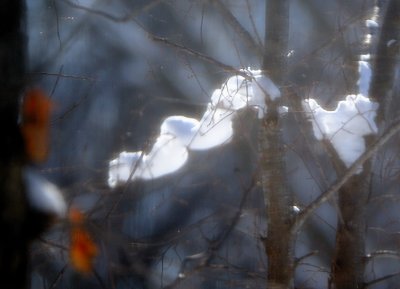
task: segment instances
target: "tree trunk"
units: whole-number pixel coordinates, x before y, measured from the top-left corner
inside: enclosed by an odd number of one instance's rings
[[[341,289],[364,288],[365,254],[366,207],[367,206],[369,191],[369,184],[372,162],[371,160],[364,164],[363,172],[358,175],[354,175],[339,191],[338,199],[339,217],[336,239],[336,244],[334,256],[332,264],[332,272],[331,281],[336,289]],[[393,48],[388,44],[391,39],[399,39],[400,33],[400,2],[396,0],[392,0],[388,5],[387,12],[384,19],[378,44],[377,53],[373,65],[372,76],[369,93],[380,105],[378,113],[378,120],[383,121],[385,118],[385,106],[390,103],[391,93],[393,86],[396,61],[400,45],[396,44]],[[371,145],[376,139],[375,135],[366,138],[367,147]]]
[[[267,236],[264,243],[268,261],[267,284],[268,288],[293,288],[294,264],[294,237],[291,233],[292,219],[291,205],[292,199],[285,185],[285,170],[284,147],[282,136],[280,117],[278,110],[279,104],[267,100],[268,108],[266,116],[262,121],[259,144],[261,159],[261,176],[267,215]],[[283,88],[286,75],[286,59],[289,25],[289,1],[284,0],[280,1],[266,1],[266,12],[265,49],[263,59],[263,69],[266,73],[281,89],[282,94],[286,93]]]
[[[368,197],[369,187],[370,161],[364,167],[364,171],[359,175],[353,176],[339,191],[338,201],[339,215],[338,226],[336,234],[336,242],[332,265],[332,282],[337,289],[346,289],[363,288],[364,284],[365,256],[366,205]]]
[[[2,233],[0,240],[0,282],[3,288],[26,288],[27,273],[28,240],[26,224],[28,208],[22,181],[23,145],[18,126],[18,111],[20,103],[20,95],[24,86],[25,42],[23,18],[24,6],[23,1],[13,0],[2,0],[0,6],[0,123],[2,138],[2,148],[0,152],[0,226]]]
[[[268,117],[263,121],[261,131],[261,171],[263,188],[267,214],[267,237],[264,241],[268,262],[268,271],[267,276],[268,288],[293,288],[294,260],[294,236],[291,235],[292,218],[290,210],[291,197],[288,193],[285,186],[285,171],[283,145],[280,126],[278,116],[272,116],[270,111]]]
[[[376,54],[373,60],[371,85],[370,86],[369,95],[381,104],[378,111],[378,120],[383,121],[390,117],[387,112],[390,110],[390,106],[392,102],[392,95],[395,76],[395,71],[398,61],[400,46],[400,1],[395,0],[391,0],[387,7],[385,16],[383,20]],[[396,117],[398,116],[396,112]]]

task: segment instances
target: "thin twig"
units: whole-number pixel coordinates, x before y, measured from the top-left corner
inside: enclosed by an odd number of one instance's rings
[[[211,261],[215,254],[220,248],[224,243],[231,233],[235,228],[239,220],[243,210],[243,208],[247,200],[249,195],[255,187],[258,176],[254,175],[251,180],[249,186],[245,189],[243,193],[237,210],[230,222],[229,225],[221,234],[216,240],[212,240],[210,246],[204,251],[194,255],[188,256],[182,261],[180,278],[178,278],[171,284],[164,288],[170,289],[178,287],[181,281],[186,277],[183,273],[184,272],[184,268],[187,262],[193,260],[200,260],[199,264],[191,271],[193,272],[197,271],[202,268],[209,266]]]
[[[364,288],[367,288],[380,282],[382,282],[388,279],[398,276],[400,276],[400,272],[396,272],[398,273],[389,274],[379,278],[373,280],[367,283],[365,283]]]
[[[292,228],[292,233],[295,234],[300,228],[303,224],[318,207],[333,197],[336,192],[355,174],[364,163],[368,160],[385,144],[396,134],[400,131],[400,122],[396,122],[395,124],[391,126],[388,130],[357,159],[344,174],[344,175],[337,180],[330,188],[323,193],[306,207],[298,216],[295,221]]]
[[[161,3],[164,0],[159,0],[151,2],[150,4],[143,8],[138,11],[134,11],[124,16],[116,16],[111,14],[104,11],[81,5],[72,2],[68,0],[59,0],[74,8],[82,10],[107,19],[116,22],[122,22],[133,21],[142,29],[148,34],[149,38],[156,42],[160,42],[168,46],[172,47],[189,55],[193,56],[217,66],[222,68],[224,70],[232,73],[233,72],[246,78],[250,77],[244,72],[237,69],[232,66],[223,63],[211,57],[205,55],[192,49],[176,43],[172,42],[166,38],[160,37],[155,35],[149,31],[135,19],[138,15],[144,11],[153,8],[157,4]]]
[[[49,246],[50,246],[61,249],[61,250],[68,251],[68,247],[64,245],[54,242],[50,240],[45,239],[41,237],[38,239],[43,243]]]
[[[292,65],[291,69],[294,69],[310,61],[310,58],[314,57],[319,53],[336,43],[347,30],[352,28],[353,25],[362,19],[367,19],[368,15],[371,12],[368,10],[362,10],[359,14],[355,15],[346,21],[341,25],[340,30],[335,32],[334,35],[315,48],[309,53],[303,57],[298,60],[297,62]]]
[[[213,242],[212,246],[209,249],[210,253],[205,263],[205,265],[209,264],[214,254],[222,245],[236,226],[240,219],[241,213],[242,215],[243,208],[247,200],[249,195],[255,187],[256,186],[257,176],[254,175],[251,180],[250,184],[249,185],[244,191],[241,199],[239,205],[238,209],[236,213],[233,217],[228,227],[217,240]]]
[[[68,266],[68,263],[66,263],[59,272],[56,277],[52,283],[49,287],[48,289],[54,289],[56,286],[58,282],[59,282]]]
[[[121,16],[116,16],[106,12],[106,11],[96,9],[82,5],[77,4],[72,2],[69,0],[61,0],[61,1],[74,8],[105,18],[114,22],[122,23],[123,22],[127,22],[132,20],[142,13],[153,8],[159,4],[163,2],[163,0],[156,0],[151,2],[142,8],[138,10],[133,11],[125,15]]]
[[[250,21],[253,29],[254,35],[255,33],[256,40],[258,44],[259,47],[263,48],[263,44],[261,40],[260,36],[256,27],[253,15],[251,11],[251,7],[249,1],[250,0],[246,0],[246,4]]]
[[[73,75],[60,73],[42,72],[33,72],[29,73],[32,75],[36,75],[51,76],[59,78],[67,78],[79,80],[97,81],[97,79],[93,77],[81,75]]]
[[[88,98],[95,84],[91,83],[86,94],[82,97],[76,102],[72,104],[72,106],[65,111],[59,116],[55,119],[51,121],[51,125],[55,125],[53,124],[55,123],[62,120],[73,111],[78,107],[80,106],[80,104]]]
[[[58,9],[56,3],[56,2],[57,1],[53,0],[53,6],[55,14],[56,20],[56,25],[57,37],[59,44],[59,48],[61,51],[62,47],[62,44],[60,32],[59,17]]]
[[[366,262],[371,261],[378,257],[383,258],[387,258],[400,259],[400,252],[391,250],[380,250],[373,252],[366,255],[365,258]]]
[[[317,251],[313,251],[306,254],[298,258],[296,258],[294,266],[296,267],[304,260],[310,257],[317,255],[320,252],[316,250]]]
[[[120,195],[117,199],[112,205],[108,212],[106,214],[104,218],[104,221],[106,221],[116,209],[122,200],[128,190],[130,183],[133,179],[134,175],[138,169],[140,164],[142,164],[143,159],[144,155],[144,151],[142,151],[138,159],[133,165],[128,179],[125,185],[124,186],[122,191]]]
[[[263,49],[256,43],[251,35],[240,23],[227,7],[219,0],[214,0],[212,1],[222,16],[234,30],[242,39],[244,43],[246,43],[248,47],[254,51],[260,58],[263,56]]]
[[[54,94],[58,84],[61,77],[61,74],[63,70],[63,66],[62,64],[59,70],[58,75],[54,84],[52,90],[50,94],[50,97],[53,97]]]
[[[196,51],[188,47],[172,42],[167,38],[157,36],[148,31],[146,31],[148,34],[151,40],[162,43],[166,45],[176,49],[187,54],[210,63],[214,65],[219,67],[228,72],[235,73],[244,77],[248,79],[249,75],[245,72],[237,69],[232,66],[228,65],[217,60],[213,58]]]

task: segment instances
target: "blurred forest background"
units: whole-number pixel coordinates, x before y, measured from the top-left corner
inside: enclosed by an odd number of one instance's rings
[[[41,0],[27,2],[27,26],[30,82],[48,93],[55,104],[51,122],[51,152],[47,162],[40,167],[41,173],[61,188],[69,205],[81,209],[87,216],[89,229],[99,249],[93,274],[83,275],[69,267],[67,226],[62,223],[55,226],[33,244],[31,283],[33,289],[78,288],[266,288],[267,261],[263,242],[267,229],[263,194],[255,181],[258,165],[258,122],[254,112],[246,111],[238,116],[233,142],[211,150],[191,152],[188,163],[178,172],[152,181],[137,181],[113,190],[107,186],[108,164],[121,151],[136,151],[152,147],[163,119],[171,114],[200,118],[213,91],[236,71],[227,71],[220,63],[236,68],[260,69],[262,64],[260,52],[264,40],[265,0],[214,0],[210,1],[166,0]],[[354,91],[354,80],[346,72],[366,34],[365,22],[372,14],[374,1],[360,0],[292,0],[290,4],[290,25],[288,51],[284,51],[288,62],[288,85],[301,98],[315,97],[325,108],[334,109],[339,99]],[[376,254],[376,258],[366,258],[365,282],[370,282],[367,288],[397,288],[400,281],[399,162],[399,136],[381,150],[374,161],[369,189],[365,230],[366,254]],[[295,117],[300,112],[291,108],[283,120],[286,163],[286,185],[294,196],[294,204],[300,209],[326,190],[337,177],[327,152],[305,129],[310,124]],[[296,288],[328,288],[338,217],[335,200],[322,205],[305,224],[297,237],[295,252],[297,258],[294,283]],[[388,108],[388,117],[397,116],[399,105],[398,65],[395,72],[397,83],[393,89],[393,99]],[[380,1],[382,14],[388,1]],[[376,33],[369,49],[373,52]],[[249,34],[244,33],[238,27],[245,28]]]

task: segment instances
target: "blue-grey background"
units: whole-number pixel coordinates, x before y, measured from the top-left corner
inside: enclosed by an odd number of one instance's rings
[[[230,144],[207,151],[192,152],[185,167],[175,174],[151,181],[140,181],[112,190],[107,186],[108,162],[121,151],[149,150],[158,134],[161,122],[166,116],[177,115],[200,118],[212,93],[230,74],[218,66],[151,39],[147,31],[237,68],[260,68],[261,60],[221,14],[212,1],[167,0],[163,1],[101,0],[69,1],[90,9],[80,9],[61,0],[27,1],[29,52],[29,76],[31,83],[44,89],[55,102],[51,126],[51,153],[47,162],[40,167],[41,172],[61,188],[69,205],[78,207],[88,214],[88,225],[99,247],[100,254],[95,263],[95,274],[83,276],[73,271],[68,264],[68,224],[58,224],[33,247],[32,288],[162,288],[171,284],[177,288],[265,288],[267,262],[261,240],[266,231],[264,201],[259,187],[252,181],[257,171],[257,119],[250,111],[241,113],[236,123],[235,137]],[[288,61],[290,86],[303,98],[316,98],[328,109],[350,92],[345,70],[348,61],[345,56],[362,40],[364,20],[368,18],[372,1],[357,1],[292,0],[291,4]],[[286,146],[287,182],[299,207],[304,206],[326,189],[336,177],[324,148],[302,129],[306,124],[296,122],[296,111],[290,111],[283,121]],[[368,252],[385,249],[396,251],[400,242],[398,214],[399,138],[380,151],[374,167],[366,235]],[[311,255],[299,264],[296,271],[295,288],[327,288],[337,217],[334,202],[323,205],[307,223],[298,238],[295,256]],[[259,43],[264,40],[265,0],[227,0],[222,2]],[[399,258],[378,258],[369,264],[366,275],[369,280],[400,271]],[[222,239],[207,266],[200,266],[201,258],[187,258],[195,254],[208,252]],[[395,288],[400,278],[391,278],[370,288]],[[243,194],[247,196],[234,229],[229,228],[239,210]],[[391,106],[394,113],[399,107],[396,99]]]

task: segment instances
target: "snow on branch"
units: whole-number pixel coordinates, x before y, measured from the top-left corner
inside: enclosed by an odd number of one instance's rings
[[[359,94],[346,96],[345,100],[339,101],[336,109],[332,111],[328,111],[322,108],[315,99],[307,99],[303,101],[303,107],[309,116],[313,126],[314,136],[319,140],[329,140],[343,162],[348,168],[365,152],[366,146],[364,136],[376,134],[378,130],[375,120],[376,114],[379,104],[370,100],[366,95],[368,94],[371,76],[371,70],[367,61],[368,57],[362,54],[359,64],[359,75],[358,86]],[[360,166],[358,173],[363,169]]]
[[[207,150],[230,142],[233,135],[233,120],[237,111],[246,107],[254,108],[258,113],[259,118],[263,117],[267,109],[266,100],[273,101],[280,97],[281,93],[277,86],[259,70],[240,70],[248,76],[236,75],[231,77],[224,82],[221,87],[213,92],[211,99],[203,116],[200,120],[183,116],[170,116],[163,121],[160,128],[160,134],[156,140],[150,152],[146,154],[141,151],[133,152],[121,152],[117,158],[110,161],[109,166],[109,174],[108,185],[113,188],[128,181],[139,179],[149,180],[175,172],[185,164],[190,150]]]

